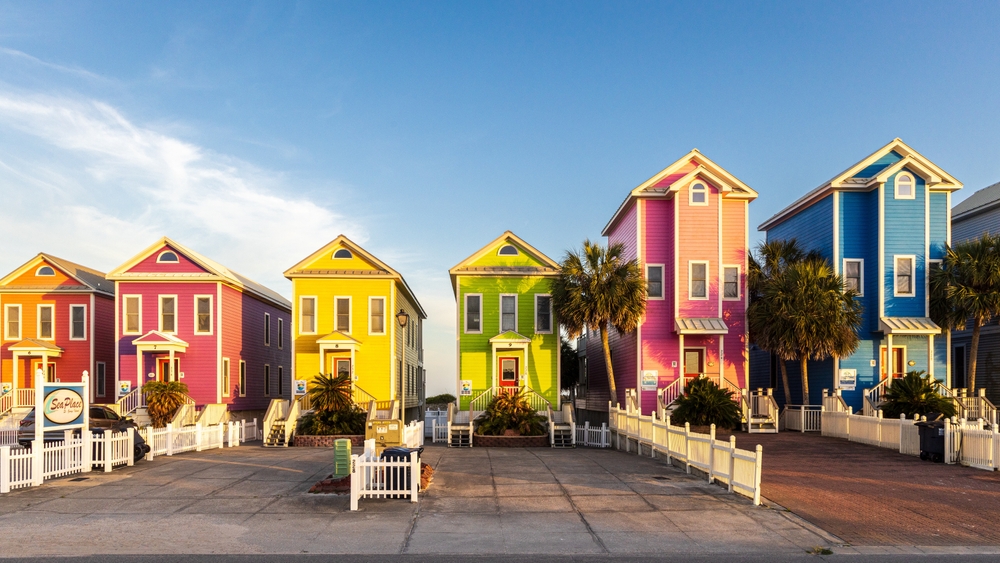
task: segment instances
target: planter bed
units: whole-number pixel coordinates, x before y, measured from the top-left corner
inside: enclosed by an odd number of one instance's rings
[[[335,440],[340,439],[350,439],[353,447],[364,447],[365,435],[295,435],[291,445],[295,447],[334,447]]]
[[[476,434],[473,439],[473,447],[550,447],[549,435],[535,436],[492,436]]]

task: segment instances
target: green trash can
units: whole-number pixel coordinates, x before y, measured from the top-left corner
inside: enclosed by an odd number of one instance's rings
[[[335,440],[334,447],[334,474],[339,477],[348,475],[350,474],[351,454],[351,440],[342,438]]]

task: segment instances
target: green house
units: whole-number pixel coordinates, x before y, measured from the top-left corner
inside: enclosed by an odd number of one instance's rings
[[[449,270],[458,310],[457,373],[461,410],[483,410],[489,399],[502,389],[522,388],[537,411],[545,410],[547,402],[555,411],[559,409],[560,337],[558,324],[553,311],[551,288],[559,270],[558,264],[512,233],[508,231]]]

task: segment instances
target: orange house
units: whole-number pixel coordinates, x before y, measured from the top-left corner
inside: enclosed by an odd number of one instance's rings
[[[114,283],[107,280],[104,273],[49,255],[41,253],[0,280],[0,418],[13,409],[33,406],[34,375],[40,368],[50,381],[79,382],[84,371],[90,372],[91,402],[115,402],[114,311]]]

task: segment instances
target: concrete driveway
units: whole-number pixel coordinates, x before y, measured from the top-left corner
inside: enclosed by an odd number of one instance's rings
[[[815,546],[828,545],[833,539],[785,512],[760,507],[658,461],[608,450],[500,449],[451,449],[429,445],[423,459],[437,468],[433,486],[415,505],[405,500],[364,500],[359,512],[349,513],[347,496],[308,495],[308,487],[332,471],[332,450],[304,448],[269,449],[247,446],[165,457],[107,474],[91,472],[84,480],[62,479],[0,497],[0,535],[18,541],[4,541],[0,554],[8,557],[48,555],[214,553],[387,553],[496,554],[536,553],[565,554],[801,553]]]

